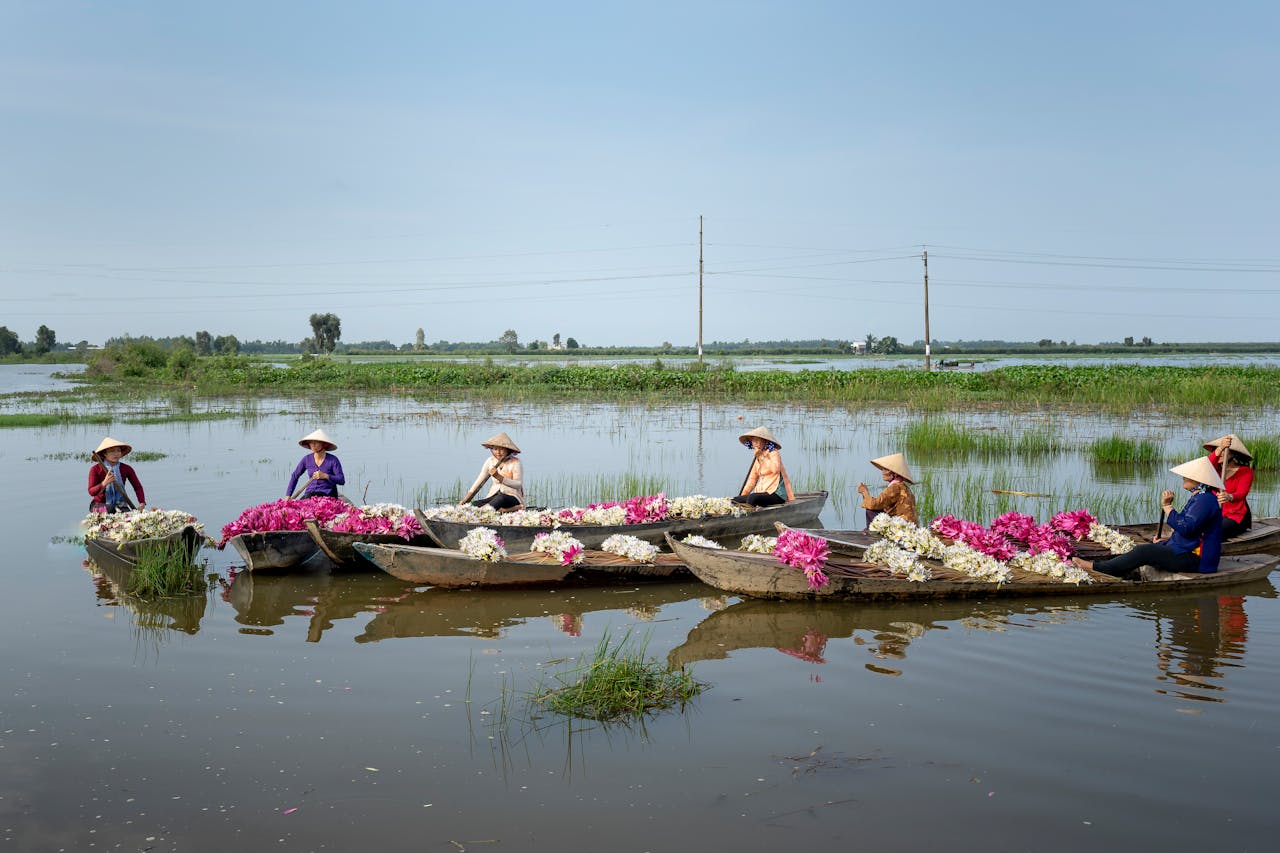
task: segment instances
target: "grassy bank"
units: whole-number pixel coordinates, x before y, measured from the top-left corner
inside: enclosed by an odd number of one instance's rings
[[[1280,369],[1263,367],[1079,366],[1013,366],[985,372],[932,372],[892,369],[856,370],[737,371],[725,366],[619,365],[520,366],[491,363],[355,363],[311,358],[280,368],[230,356],[158,362],[106,351],[90,364],[84,379],[94,383],[186,389],[200,394],[317,392],[323,390],[416,396],[477,393],[508,399],[555,399],[589,394],[603,399],[624,398],[776,400],[855,404],[887,402],[927,409],[942,409],[970,405],[1078,405],[1121,411],[1153,406],[1183,408],[1189,413],[1225,406],[1258,407],[1274,404]]]

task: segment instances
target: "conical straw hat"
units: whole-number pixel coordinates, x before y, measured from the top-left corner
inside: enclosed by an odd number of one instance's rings
[[[95,460],[99,459],[101,454],[106,450],[117,447],[122,448],[122,456],[129,454],[133,450],[131,446],[123,442],[114,439],[108,436],[103,439],[92,455]]]
[[[887,470],[900,476],[908,482],[914,484],[916,480],[908,467],[905,457],[902,453],[895,453],[871,460],[871,464],[882,470]]]
[[[504,431],[499,433],[482,442],[482,446],[489,448],[497,447],[506,449],[513,453],[519,453],[520,449]]]
[[[750,438],[757,437],[773,444],[776,448],[781,449],[781,444],[766,426],[760,426],[739,436],[739,441],[745,444],[749,443]]]
[[[337,445],[332,440],[323,430],[318,429],[298,441],[299,445],[308,449],[310,441],[319,441],[326,444],[327,450],[332,451],[337,449]]]
[[[1170,469],[1171,472],[1211,487],[1217,489],[1223,488],[1223,482],[1219,474],[1207,457],[1200,457]]]
[[[1252,460],[1253,456],[1241,440],[1234,434],[1228,434],[1204,444],[1203,448],[1210,451],[1218,449],[1225,442],[1230,442],[1229,447],[1230,451],[1248,458]]]

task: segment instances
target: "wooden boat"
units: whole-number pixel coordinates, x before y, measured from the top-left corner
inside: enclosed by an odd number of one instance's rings
[[[186,525],[179,530],[164,537],[149,538],[120,543],[104,538],[87,538],[84,545],[89,556],[95,563],[103,566],[136,567],[141,552],[149,548],[170,548],[176,546],[180,547],[188,562],[194,563],[197,554],[206,542],[204,537],[193,525]]]
[[[1216,574],[1180,574],[1160,572],[1143,566],[1141,581],[1124,580],[1092,572],[1093,583],[1074,585],[1028,573],[1016,573],[1013,580],[1000,584],[950,574],[923,582],[915,582],[891,575],[885,568],[860,562],[856,558],[833,553],[824,571],[830,579],[828,585],[818,590],[811,590],[802,571],[781,564],[774,556],[688,545],[668,535],[668,544],[694,575],[707,584],[733,594],[752,597],[801,600],[806,599],[903,600],[929,598],[998,598],[1002,597],[1113,594],[1123,590],[1160,591],[1223,587],[1264,578],[1280,563],[1280,557],[1257,555],[1224,557]]]
[[[599,551],[586,551],[583,563],[571,567],[549,562],[543,553],[516,553],[501,561],[484,561],[453,549],[387,544],[355,543],[354,548],[379,568],[397,578],[414,583],[449,588],[556,585],[571,578],[578,580],[637,579],[643,577],[658,578],[669,577],[686,567],[670,554],[659,554],[655,564],[634,563],[623,557]]]
[[[369,534],[338,532],[325,529],[315,519],[308,519],[305,523],[307,532],[321,552],[339,568],[372,567],[368,560],[353,546],[360,542],[376,544],[401,544],[419,546],[431,546],[435,541],[424,533],[407,540],[395,534]]]
[[[249,571],[294,570],[320,553],[319,547],[306,530],[294,531],[277,531],[241,534],[231,538],[229,542],[240,555]]]
[[[529,550],[536,535],[558,529],[567,530],[588,549],[597,548],[610,536],[617,534],[630,535],[652,544],[661,544],[666,533],[683,536],[695,534],[710,538],[730,537],[771,530],[776,522],[792,525],[804,525],[816,522],[827,500],[828,492],[797,493],[795,500],[777,506],[749,509],[744,515],[707,517],[696,519],[679,518],[643,524],[621,525],[566,525],[562,527],[493,525],[510,553]],[[415,510],[422,528],[442,548],[453,548],[471,530],[481,525],[444,521],[429,518],[419,510]]]

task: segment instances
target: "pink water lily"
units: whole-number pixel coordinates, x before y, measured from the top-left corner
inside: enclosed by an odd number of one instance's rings
[[[351,505],[337,498],[325,497],[314,497],[296,500],[284,499],[251,507],[243,511],[237,519],[222,528],[222,536],[216,548],[223,549],[228,541],[236,535],[249,533],[305,530],[305,521],[313,519],[323,524],[351,509]]]
[[[829,551],[826,541],[810,535],[802,531],[789,529],[779,535],[773,553],[780,562],[804,571],[809,587],[815,591],[828,585],[830,579],[822,571],[826,564]]]

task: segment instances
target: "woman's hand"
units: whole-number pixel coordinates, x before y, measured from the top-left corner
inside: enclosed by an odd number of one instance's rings
[[[1167,489],[1161,493],[1161,501],[1163,505],[1171,506],[1174,499],[1174,491]]]
[[[312,476],[312,479],[322,479],[326,480],[330,479],[328,474],[322,471],[317,470]]]
[[[869,489],[865,483],[860,482],[857,485],[856,489],[858,493],[865,497],[869,495]]]
[[[1218,501],[1220,505],[1224,505],[1229,502],[1233,502],[1234,498],[1231,493],[1225,491],[1218,493]]]
[[[501,485],[505,482],[504,476],[495,470],[491,475],[492,479],[497,483]]]
[[[102,482],[102,485],[105,486],[113,484],[118,482],[113,472],[108,471]]]

